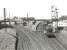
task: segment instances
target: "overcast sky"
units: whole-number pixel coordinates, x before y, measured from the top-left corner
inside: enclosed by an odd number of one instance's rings
[[[50,20],[51,16],[51,6],[54,5],[60,10],[58,10],[59,12],[59,16],[63,15],[67,15],[67,0],[0,0],[0,19],[3,18],[3,8],[6,8],[7,14],[5,15],[9,16],[9,11],[10,13],[11,18],[13,16],[21,16],[26,17],[27,13],[28,13],[30,17],[32,17],[44,19],[48,19],[49,18]]]

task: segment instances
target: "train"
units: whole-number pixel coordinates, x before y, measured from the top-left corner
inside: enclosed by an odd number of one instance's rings
[[[53,24],[48,24],[46,27],[47,34],[46,32],[47,37],[52,38],[56,38],[56,33],[59,33],[62,29],[63,31],[63,27],[59,27],[55,28],[51,25]]]

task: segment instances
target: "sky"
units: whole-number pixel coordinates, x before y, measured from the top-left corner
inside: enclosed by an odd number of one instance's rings
[[[58,12],[59,16],[59,17],[63,15],[67,15],[67,5],[66,7],[67,3],[67,0],[0,0],[0,19],[4,18],[3,17],[3,8],[6,8],[6,15],[8,18],[10,12],[10,17],[12,18],[14,16],[22,17],[26,17],[28,12],[29,17],[33,17],[37,19],[50,19],[51,17],[51,6],[54,5],[60,10],[58,10],[59,14]]]

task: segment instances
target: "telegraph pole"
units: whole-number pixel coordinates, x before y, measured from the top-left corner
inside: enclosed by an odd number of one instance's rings
[[[11,25],[10,15],[10,11],[9,14],[9,25]]]
[[[59,10],[54,6],[52,6],[51,9],[51,15],[52,21],[53,31],[55,32],[57,30],[58,26],[58,14],[57,10]]]
[[[6,8],[3,8],[3,11],[4,15],[3,13],[4,17],[4,23],[5,27],[6,27]],[[7,29],[5,28],[5,32],[7,32]]]
[[[28,16],[29,18],[28,14],[27,12],[27,20],[29,24],[29,21]]]
[[[4,14],[4,24],[6,24],[6,8],[3,8]]]
[[[28,17],[28,12],[27,14],[27,19]]]
[[[58,14],[57,10],[59,9],[55,8],[56,12],[56,15],[57,19],[56,17],[57,25],[57,29],[58,27]]]

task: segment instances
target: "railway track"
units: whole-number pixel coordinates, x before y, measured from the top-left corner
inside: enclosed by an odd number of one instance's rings
[[[59,44],[61,44],[64,49],[65,47],[65,50],[67,50],[66,46],[61,43],[58,39],[55,40],[57,40]]]
[[[46,40],[47,41],[46,44],[47,44],[48,41],[48,43],[51,47],[53,50],[67,50],[67,48],[65,48],[65,47],[60,41],[55,38],[49,38],[45,36],[44,39],[45,37],[44,42]],[[40,35],[39,38],[41,39],[43,38],[40,38]],[[36,34],[35,36],[37,37]],[[43,44],[43,41],[42,42]]]
[[[33,33],[34,36],[38,39],[40,39],[44,45],[43,41],[45,42],[45,40],[47,41],[46,44],[47,44],[48,41],[48,43],[53,49],[54,50],[67,50],[67,48],[65,48],[65,47],[60,41],[55,38],[49,38],[45,36],[44,38],[46,39],[44,40],[41,40],[43,38],[39,36],[36,36],[36,32],[35,34]]]
[[[51,48],[52,46],[54,50],[67,50],[61,42],[55,38],[47,38],[51,46]]]
[[[31,38],[31,41],[35,44],[34,47],[36,46],[38,48],[35,50],[54,50],[47,44],[49,43],[45,44],[47,43],[40,38],[35,35],[34,36],[34,32],[27,30],[29,29],[24,29],[20,28],[20,32],[25,34],[25,35],[29,37],[30,40]]]
[[[37,35],[36,32],[33,32],[27,29],[22,28],[24,29],[21,28],[21,27],[17,28],[21,30],[21,33],[25,33],[25,35],[27,35],[32,41],[32,43],[33,41],[35,45],[34,46],[36,45],[37,49],[38,50],[67,50],[56,38],[50,38],[46,37],[46,34],[44,38],[46,39],[42,39],[42,36]]]

